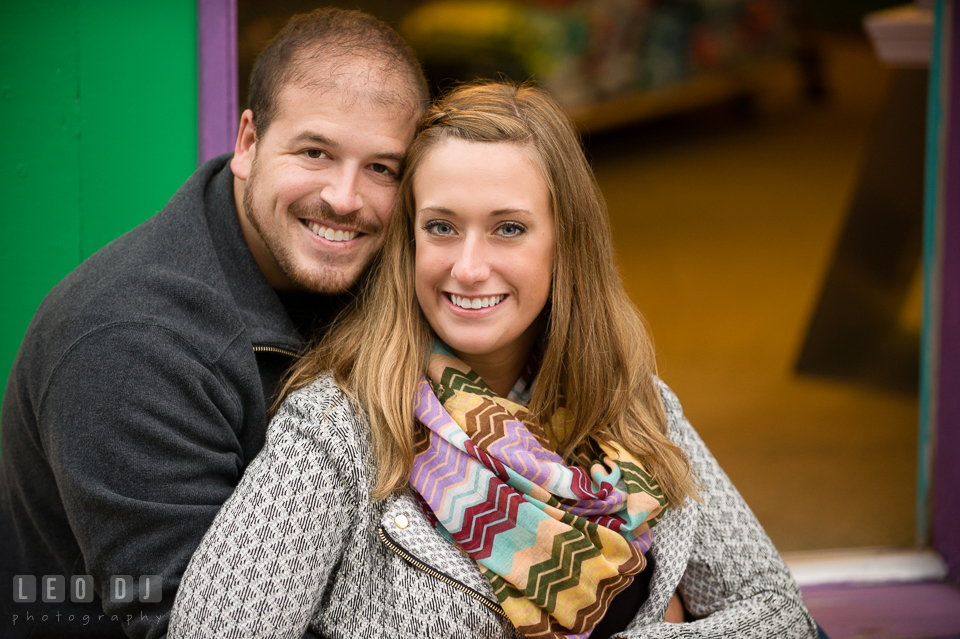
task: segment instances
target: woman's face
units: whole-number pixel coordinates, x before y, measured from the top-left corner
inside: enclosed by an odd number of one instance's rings
[[[450,139],[428,152],[414,177],[416,260],[416,291],[422,310],[437,335],[465,362],[526,358],[537,336],[536,320],[549,297],[555,249],[555,233],[549,191],[528,147],[510,143],[483,143]]]

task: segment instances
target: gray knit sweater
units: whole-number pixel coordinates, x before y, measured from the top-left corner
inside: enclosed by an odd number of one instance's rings
[[[169,639],[209,637],[241,638],[262,637],[299,639],[307,627],[328,638],[381,637],[518,638],[518,634],[500,610],[490,586],[474,562],[435,532],[408,491],[379,501],[369,498],[375,476],[366,421],[330,378],[323,377],[288,398],[269,428],[267,444],[250,466],[192,558],[177,595],[169,628]],[[787,639],[815,638],[817,634],[797,587],[765,532],[684,416],[675,395],[662,384],[670,437],[685,451],[704,487],[704,503],[669,510],[653,531],[654,572],[649,597],[621,637],[638,638],[725,637]],[[680,625],[662,622],[673,592],[679,591],[689,612],[698,620]]]

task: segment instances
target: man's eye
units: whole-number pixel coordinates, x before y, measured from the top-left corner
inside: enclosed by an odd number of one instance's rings
[[[370,165],[371,170],[379,174],[387,175],[397,177],[397,173],[389,166],[378,163],[373,163],[375,164]]]
[[[319,149],[308,149],[306,152],[307,156],[312,159],[320,159],[326,156],[325,152]]]
[[[498,231],[502,236],[507,237],[515,237],[523,233],[526,229],[522,226],[518,224],[514,223],[507,223],[500,227]]]

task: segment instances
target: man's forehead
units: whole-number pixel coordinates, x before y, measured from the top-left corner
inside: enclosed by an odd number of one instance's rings
[[[332,60],[300,62],[296,73],[292,74],[280,90],[281,100],[284,93],[291,98],[294,94],[300,99],[317,99],[336,100],[345,107],[369,105],[378,105],[402,117],[408,114],[417,116],[422,108],[404,73],[398,73],[383,61],[371,58],[341,56]]]
[[[290,132],[290,127],[299,129],[304,121],[316,120],[318,116],[331,122],[348,123],[352,121],[358,124],[365,121],[376,128],[398,129],[405,138],[408,131],[411,140],[419,112],[412,104],[380,99],[378,95],[351,87],[335,86],[301,86],[289,83],[280,90],[275,102],[276,114],[273,122],[279,124],[285,121],[284,129]]]

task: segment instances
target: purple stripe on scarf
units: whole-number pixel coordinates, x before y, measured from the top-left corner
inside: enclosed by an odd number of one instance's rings
[[[411,475],[411,482],[422,491],[426,490],[429,494],[421,493],[422,497],[435,511],[440,509],[445,495],[448,489],[461,483],[461,478],[467,475],[470,457],[448,442],[439,437],[431,437],[430,448],[416,457]]]
[[[414,414],[421,423],[429,427],[439,418],[445,422],[452,421],[439,402],[428,382],[425,380],[421,380],[416,396],[414,407]]]
[[[542,447],[536,439],[520,421],[510,420],[503,424],[505,433],[503,437],[494,442],[488,447],[488,451],[502,461],[518,474],[536,484],[541,485],[545,484],[554,473],[554,469],[549,464],[562,464],[562,459],[555,453],[551,453]]]
[[[618,511],[622,510],[627,499],[627,493],[620,491],[613,491],[606,499],[600,500],[584,500],[580,501],[575,504],[564,504],[566,509],[571,513],[580,516],[585,516],[610,515]]]

